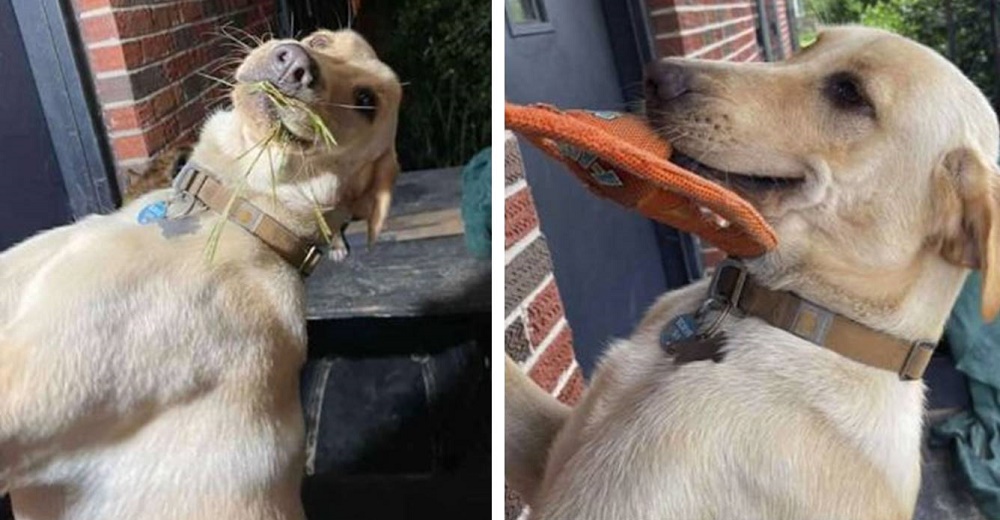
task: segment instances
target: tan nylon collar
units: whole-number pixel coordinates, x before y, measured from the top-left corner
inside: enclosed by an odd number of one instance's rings
[[[254,235],[300,272],[304,276],[310,275],[322,258],[322,252],[315,244],[300,238],[275,219],[245,199],[237,197],[233,201],[234,192],[204,172],[196,163],[189,161],[182,169],[174,181],[173,186],[177,192],[186,194],[218,213],[226,215],[228,219]]]
[[[711,285],[708,298],[725,306],[728,310],[759,318],[774,326],[862,364],[896,373],[904,381],[920,379],[930,362],[936,343],[925,341],[911,342],[873,329],[804,299],[790,292],[769,290],[754,282],[739,262],[727,260],[717,267]]]

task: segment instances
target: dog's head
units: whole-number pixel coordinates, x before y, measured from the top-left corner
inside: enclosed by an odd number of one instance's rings
[[[820,285],[851,293],[848,298],[878,306],[897,306],[909,295],[918,273],[954,273],[944,286],[959,285],[966,271],[943,265],[979,267],[984,274],[983,314],[993,317],[1000,308],[1000,267],[996,253],[1000,242],[1000,186],[996,164],[1000,136],[995,115],[988,101],[960,71],[932,50],[889,32],[857,27],[824,29],[815,43],[784,63],[745,64],[665,59],[647,69],[647,114],[652,124],[676,146],[682,165],[728,184],[755,205],[778,232],[779,247],[752,264],[761,277],[783,286]]]
[[[270,164],[250,176],[250,187],[269,192],[276,181],[286,204],[305,211],[310,203],[326,211],[334,206],[349,209],[356,217],[368,219],[371,237],[377,234],[387,214],[393,185],[399,169],[394,145],[401,94],[401,86],[394,72],[378,58],[371,46],[358,34],[349,30],[320,30],[300,40],[269,40],[250,50],[235,72],[236,83],[231,93],[234,109],[239,121],[242,147],[253,146],[239,155],[242,162],[259,154],[253,147],[263,143],[267,149],[265,162],[281,162],[278,171]],[[327,129],[335,144],[327,139]]]

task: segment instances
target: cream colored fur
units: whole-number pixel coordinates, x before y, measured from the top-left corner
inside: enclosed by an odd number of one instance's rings
[[[151,193],[112,215],[87,217],[79,222],[40,234],[0,254],[0,492],[10,491],[17,519],[188,520],[305,518],[299,496],[304,462],[304,428],[298,388],[299,371],[306,354],[303,283],[297,271],[256,238],[227,222],[213,261],[204,260],[208,235],[220,216],[212,212],[199,213],[189,233],[167,238],[156,224],[138,225],[136,215],[145,204],[171,196],[169,190]],[[400,89],[395,77],[356,33],[318,33],[352,52],[312,51],[327,87],[343,81],[371,85],[380,95],[380,114],[368,121],[347,108],[327,113],[342,145],[331,151],[307,145],[287,147],[275,144],[258,164],[249,153],[269,124],[242,86],[237,88],[235,109],[213,114],[202,131],[192,158],[234,189],[249,171],[246,196],[305,239],[319,239],[313,204],[327,210],[347,205],[359,216],[381,219],[373,199],[385,204],[395,171],[394,137]],[[316,101],[347,103],[328,93],[314,92]],[[254,62],[273,42],[250,53],[244,65]],[[276,199],[272,198],[270,158],[276,168]],[[352,74],[327,74],[334,68],[349,68]]]
[[[741,174],[802,178],[801,186],[741,190],[778,232],[779,248],[747,263],[754,278],[770,288],[790,290],[864,324],[909,341],[938,339],[970,265],[984,270],[984,315],[995,316],[1000,289],[995,257],[999,244],[997,146],[1000,141],[995,114],[981,93],[952,66],[934,52],[900,37],[872,29],[838,28],[823,31],[817,44],[785,64],[732,64],[677,60],[692,75],[690,92],[666,103],[650,103],[649,118],[682,152],[714,167]],[[580,405],[566,421],[557,412],[532,420],[551,398],[522,390],[532,382],[508,363],[506,445],[549,447],[520,454],[507,474],[527,475],[530,464],[544,462],[544,475],[537,480],[517,479],[510,482],[529,499],[534,519],[673,519],[902,520],[912,517],[920,482],[920,446],[924,390],[922,382],[903,382],[893,373],[856,363],[753,318],[729,317],[723,322],[725,359],[675,366],[658,345],[658,333],[674,316],[694,311],[706,296],[706,281],[666,295],[656,303],[630,339],[616,341],[604,356]],[[874,111],[832,107],[824,86],[832,74],[846,71],[855,76]],[[552,422],[564,424],[556,436]]]

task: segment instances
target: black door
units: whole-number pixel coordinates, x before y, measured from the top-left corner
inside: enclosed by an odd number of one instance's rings
[[[34,80],[29,67],[25,49],[10,0],[0,0],[0,67],[4,71],[0,76],[0,251],[41,230],[67,223],[71,218],[69,202]]]
[[[527,178],[551,252],[556,277],[581,368],[589,375],[597,358],[611,339],[628,335],[656,297],[672,287],[690,282],[689,266],[683,259],[680,234],[607,201],[594,197],[560,166],[521,140]],[[505,67],[506,99],[517,103],[546,102],[564,108],[624,110],[634,100],[634,86],[640,85],[643,57],[636,47],[617,45],[631,40],[613,36],[634,22],[623,8],[629,2],[593,0],[508,0]]]

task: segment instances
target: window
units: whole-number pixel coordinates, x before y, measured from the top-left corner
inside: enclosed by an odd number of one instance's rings
[[[508,27],[512,36],[517,36],[549,32],[554,30],[549,22],[547,13],[544,4],[544,0],[506,0],[506,11]]]

